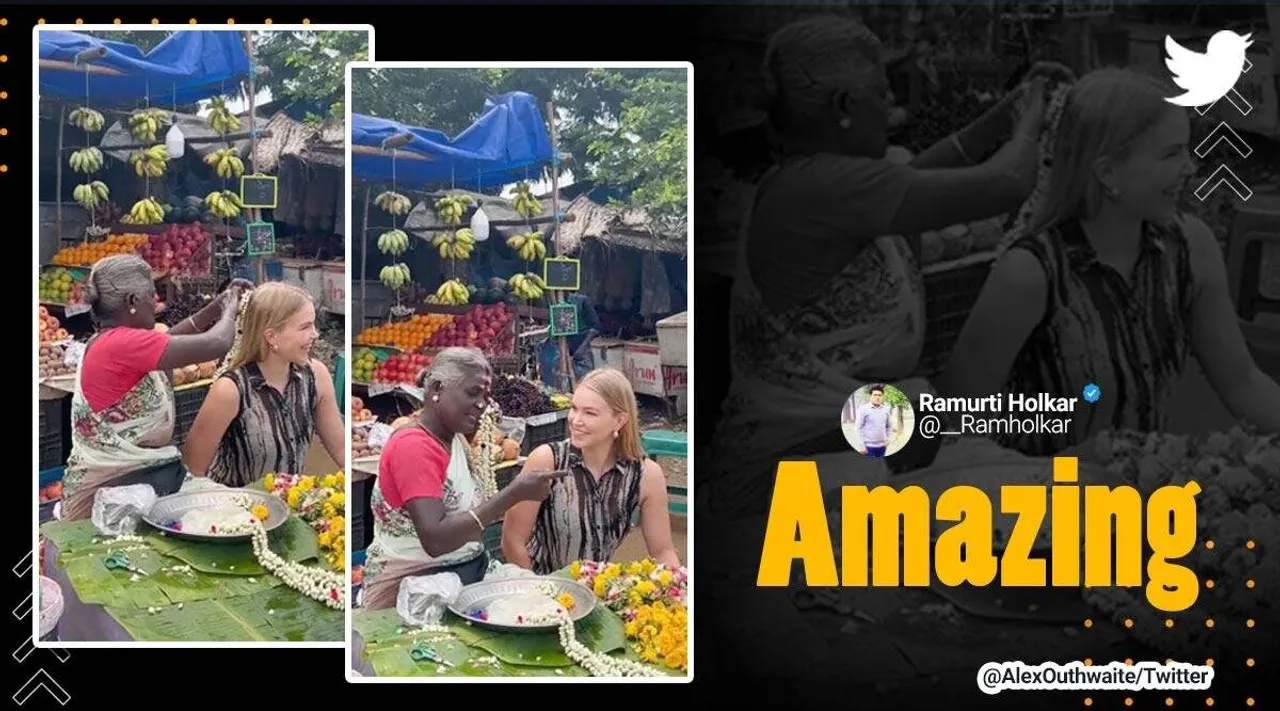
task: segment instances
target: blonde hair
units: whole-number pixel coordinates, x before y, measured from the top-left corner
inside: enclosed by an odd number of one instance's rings
[[[772,123],[779,128],[802,126],[822,119],[831,108],[834,91],[848,90],[856,97],[870,98],[871,93],[878,91],[878,81],[883,70],[880,54],[880,40],[860,21],[832,15],[808,18],[788,24],[773,34],[766,50],[763,69],[767,104]]]
[[[248,305],[243,315],[239,348],[228,368],[233,370],[249,363],[257,363],[265,359],[269,349],[265,336],[266,331],[281,329],[308,304],[314,305],[310,294],[301,288],[284,282],[269,282],[255,288],[250,292]]]
[[[1052,166],[1045,198],[1033,217],[1028,232],[1032,234],[1068,221],[1091,218],[1097,214],[1102,204],[1105,188],[1094,171],[1096,162],[1103,157],[1123,161],[1138,139],[1167,113],[1178,109],[1164,100],[1177,92],[1155,76],[1122,69],[1107,68],[1091,72],[1080,79],[1068,93],[1053,143]]]
[[[624,413],[627,417],[627,423],[619,430],[615,442],[617,458],[633,461],[642,461],[646,456],[641,441],[637,400],[630,382],[620,371],[610,368],[600,368],[587,373],[578,383],[579,388],[586,387],[600,396],[614,413]]]
[[[90,308],[97,319],[118,317],[126,306],[130,295],[140,300],[146,300],[154,288],[150,266],[141,257],[131,254],[121,254],[103,258],[95,262],[82,287],[82,299]]]

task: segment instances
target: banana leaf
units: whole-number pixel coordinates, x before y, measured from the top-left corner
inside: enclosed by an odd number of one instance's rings
[[[375,610],[361,610],[353,611],[352,618],[352,630],[360,635],[367,649],[404,636],[412,631],[404,623],[394,608]]]
[[[500,632],[468,624],[455,616],[449,614],[446,623],[464,644],[486,651],[505,663],[513,665],[547,667],[567,667],[575,665],[564,653],[557,632],[517,634]],[[594,652],[605,653],[624,650],[627,646],[623,624],[616,614],[599,605],[592,613],[575,625],[578,640]]]
[[[110,549],[106,546],[84,552],[79,556],[66,561],[66,573],[78,597],[86,604],[136,608],[161,607],[200,600],[250,595],[282,585],[280,581],[272,576],[249,577],[210,575],[197,572],[181,572],[173,570],[173,566],[181,566],[183,561],[166,557],[137,543],[125,546],[130,563],[148,574],[136,576],[130,571],[106,569],[104,560]],[[114,550],[125,550],[118,546]]]
[[[110,544],[110,539],[98,535],[92,521],[88,520],[62,522],[58,521],[50,521],[40,526],[40,534],[54,544],[58,552],[58,562],[60,563],[72,557],[103,548]]]
[[[344,612],[329,609],[282,586],[247,596],[200,600],[185,604],[180,608],[174,605],[155,612],[129,607],[105,607],[106,611],[138,641],[343,641]]]
[[[222,575],[262,576],[265,572],[254,556],[251,543],[207,543],[188,541],[166,536],[152,529],[144,535],[150,545],[163,554],[176,558],[204,573]],[[294,516],[270,534],[270,548],[290,562],[305,562],[320,559],[320,552],[317,535],[306,523]]]

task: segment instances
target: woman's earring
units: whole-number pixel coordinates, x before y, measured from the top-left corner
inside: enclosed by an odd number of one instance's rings
[[[136,314],[137,312],[136,308],[130,308],[130,314]]]
[[[618,436],[618,432],[616,429],[612,434],[612,435],[615,440]]]
[[[432,397],[432,401],[438,403],[440,399],[439,395],[433,395]]]
[[[852,120],[847,117],[840,119],[839,124],[840,128],[844,130],[849,130],[852,126]]]
[[[1113,187],[1108,186],[1106,189],[1106,193],[1108,197],[1114,199],[1119,197],[1119,190]]]

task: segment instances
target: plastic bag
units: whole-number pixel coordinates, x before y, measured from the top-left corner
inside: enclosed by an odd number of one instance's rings
[[[539,577],[533,571],[516,565],[499,561],[495,559],[491,559],[484,578],[486,581],[518,578],[527,577]]]
[[[488,217],[482,209],[477,208],[472,217],[470,223],[470,227],[473,233],[476,242],[485,242],[489,237],[490,226]]]
[[[78,368],[86,349],[87,344],[79,341],[72,341],[65,346],[64,351],[64,364],[74,369]]]
[[[498,428],[504,433],[507,438],[512,440],[518,444],[522,444],[526,431],[526,423],[524,419],[503,416],[498,423]]]
[[[148,512],[157,500],[156,493],[150,485],[143,484],[118,487],[102,488],[95,493],[91,516],[92,521],[99,534],[114,537],[134,534],[142,516]]]
[[[400,582],[397,598],[396,609],[402,620],[407,624],[415,626],[423,626],[437,624],[441,621],[448,607],[459,595],[463,586],[458,575],[450,571],[426,576],[408,577]]]
[[[394,431],[390,426],[382,423],[375,423],[369,427],[367,441],[370,448],[383,448]]]

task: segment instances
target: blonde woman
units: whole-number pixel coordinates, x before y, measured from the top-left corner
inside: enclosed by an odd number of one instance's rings
[[[647,459],[641,445],[636,397],[629,381],[621,372],[611,369],[596,369],[580,380],[574,393],[568,421],[569,438],[558,443],[540,446],[531,453],[522,471],[568,471],[565,477],[553,483],[546,499],[515,504],[503,519],[502,550],[506,561],[545,575],[579,560],[609,561],[630,529],[637,510],[649,557],[667,566],[681,566],[672,542],[665,475],[655,461]]]
[[[1195,169],[1188,152],[1190,132],[1188,111],[1164,101],[1178,91],[1151,76],[1109,68],[1083,76],[1067,95],[1057,133],[1047,193],[1025,235],[1011,244],[995,266],[956,345],[940,389],[957,394],[1021,393],[1078,396],[1087,383],[1097,384],[1102,394],[1096,403],[1079,409],[1068,432],[1006,435],[999,442],[1033,456],[1054,455],[1109,427],[1161,432],[1168,422],[1170,397],[1194,355],[1214,389],[1234,415],[1272,433],[1280,429],[1280,387],[1255,365],[1240,330],[1230,295],[1221,251],[1211,230],[1197,217],[1179,214],[1176,200]]]
[[[311,297],[301,288],[272,281],[253,290],[243,316],[239,346],[232,354],[227,372],[213,383],[188,435],[183,458],[192,476],[205,476],[226,486],[243,487],[272,472],[301,473],[314,434],[318,434],[329,455],[337,462],[345,462],[345,429],[337,403],[332,377],[325,366],[308,355],[319,335],[316,325],[316,312]]]

